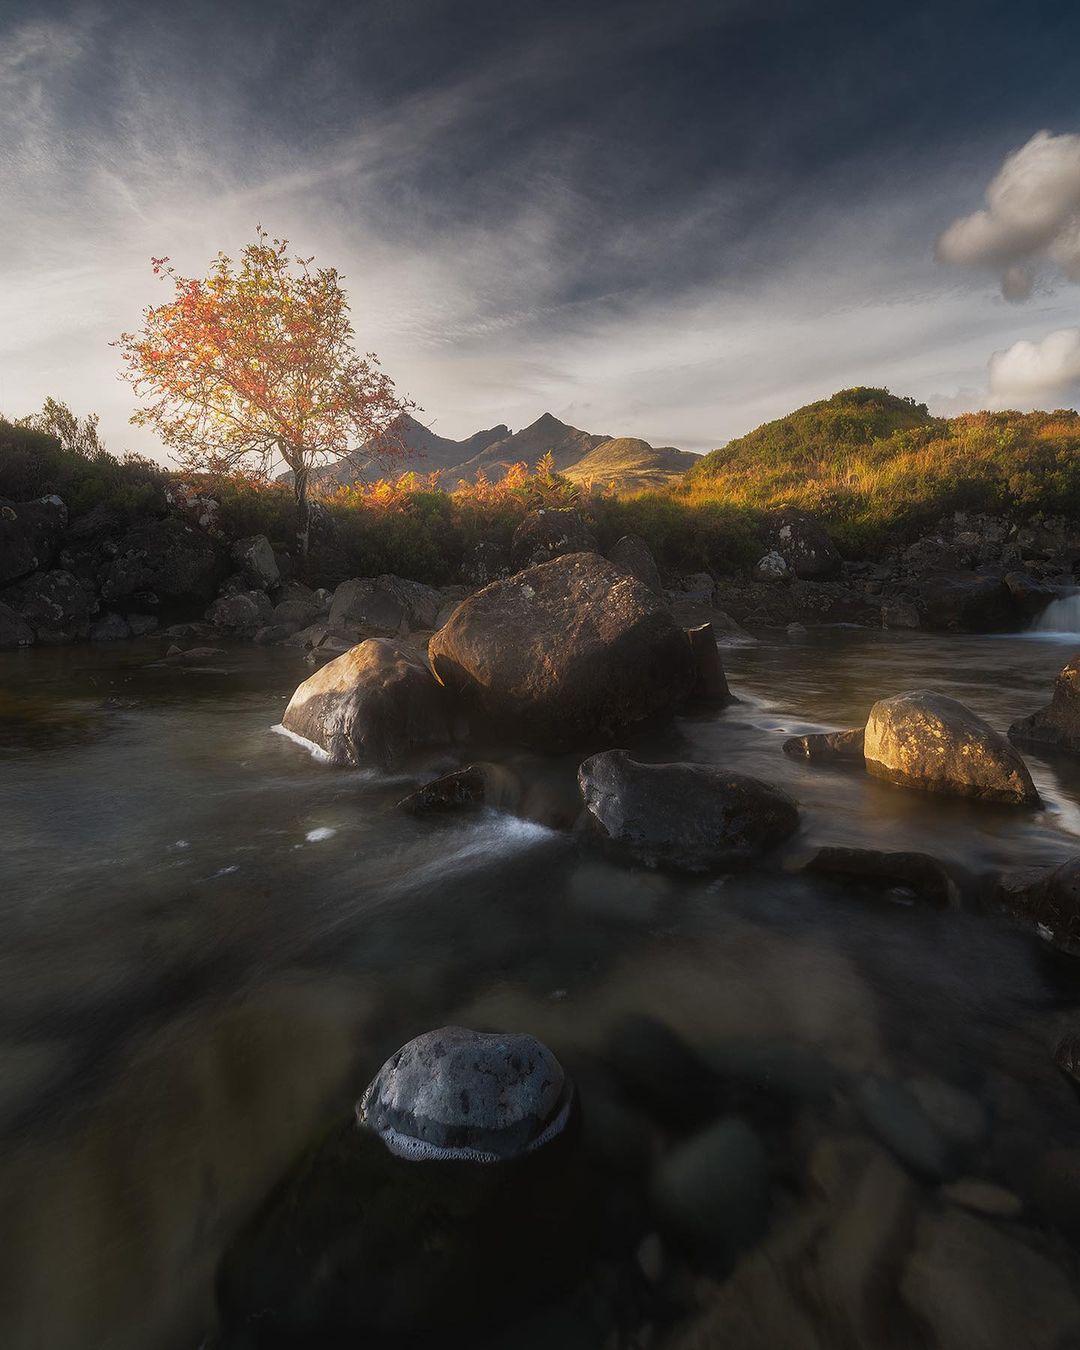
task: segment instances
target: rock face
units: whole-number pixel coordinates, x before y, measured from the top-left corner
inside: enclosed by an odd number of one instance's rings
[[[388,574],[370,578],[356,578],[341,583],[334,592],[328,620],[331,627],[339,629],[358,629],[363,635],[391,637],[406,634],[412,629],[429,629],[433,627],[442,602],[441,594],[431,587]]]
[[[453,1025],[419,1036],[394,1053],[367,1087],[355,1111],[360,1125],[376,1132],[394,1155],[417,1160],[454,1160],[495,1163],[534,1151],[560,1134],[569,1120],[573,1089],[554,1054],[532,1036],[521,1034],[483,1034]]]
[[[621,575],[611,563],[595,554],[581,553],[559,558],[493,584],[463,601],[430,641],[429,651],[435,675],[489,724],[525,744],[544,749],[564,749],[673,708],[689,695],[696,676],[689,642],[661,600],[634,578]]]
[[[273,605],[263,590],[233,592],[221,596],[206,610],[206,618],[210,623],[239,635],[253,633],[270,622],[273,615]]]
[[[449,743],[450,729],[445,695],[421,659],[386,640],[368,639],[324,666],[296,689],[282,719],[283,728],[320,748],[333,764],[353,766],[370,762],[388,769],[415,748]]]
[[[224,560],[210,537],[178,517],[171,516],[138,525],[129,530],[116,544],[116,555],[103,571],[100,586],[102,598],[111,604],[147,594],[164,601],[211,601],[226,571]]]
[[[784,753],[795,759],[803,759],[815,763],[842,763],[863,765],[864,756],[864,728],[824,733],[813,733],[787,739],[783,745]]]
[[[1009,728],[1009,738],[1019,744],[1055,751],[1080,753],[1080,655],[1071,659],[1056,678],[1051,703],[1027,717],[1016,722]]]
[[[74,575],[61,569],[35,573],[5,590],[3,594],[4,602],[17,612],[25,624],[31,628],[37,641],[46,644],[60,644],[88,637],[91,619],[98,606],[94,597]]]
[[[917,691],[877,702],[872,708],[865,731],[864,750],[866,768],[872,775],[905,787],[996,802],[1037,806],[1039,798],[1026,766],[1014,748],[975,713],[953,698],[927,691]]]
[[[68,515],[66,507],[59,497],[52,496],[29,502],[0,501],[0,585],[50,567],[55,558],[61,535],[67,524]]]
[[[770,514],[767,524],[768,541],[771,549],[781,556],[792,574],[799,579],[817,581],[830,579],[840,574],[841,558],[831,539],[822,526],[808,513],[793,509],[785,509]]]
[[[579,786],[587,811],[601,832],[631,857],[650,866],[663,865],[694,872],[746,864],[793,833],[798,825],[798,806],[784,791],[755,778],[726,771],[716,766],[686,763],[649,765],[634,761],[621,749],[590,756],[579,768]]]
[[[623,573],[634,577],[659,596],[663,596],[663,587],[655,560],[646,542],[637,535],[628,535],[620,538],[610,549],[608,555],[610,561]]]
[[[231,551],[233,560],[243,574],[249,586],[257,589],[268,590],[278,585],[281,580],[280,570],[271,545],[266,536],[258,535],[236,540]]]
[[[1080,955],[1080,856],[1053,868],[1027,869],[1004,875],[997,885],[996,900],[1013,918],[1032,927],[1045,942],[1071,955]]]
[[[926,583],[922,591],[927,623],[932,629],[966,632],[987,632],[1010,631],[1022,626],[1024,613],[1011,590],[1001,578],[961,572],[950,576],[938,577]]]
[[[511,543],[510,557],[513,570],[518,571],[566,555],[594,551],[597,544],[577,510],[541,510],[532,512],[524,518],[515,531]]]

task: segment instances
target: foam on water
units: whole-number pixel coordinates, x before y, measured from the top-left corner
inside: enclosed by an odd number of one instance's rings
[[[1051,602],[1033,622],[1028,632],[1048,638],[1080,640],[1080,587],[1071,593]]]
[[[330,756],[323,748],[278,723],[271,726],[270,730],[275,733],[281,735],[307,750],[313,758],[321,762],[330,762]]]
[[[307,832],[305,837],[308,842],[319,842],[324,841],[334,836],[337,832],[336,828],[328,827],[317,827]]]

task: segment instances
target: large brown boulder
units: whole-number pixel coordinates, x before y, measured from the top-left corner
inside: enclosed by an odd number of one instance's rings
[[[333,764],[352,766],[369,763],[388,769],[416,749],[449,743],[451,732],[446,695],[421,659],[386,639],[368,639],[326,664],[295,690],[282,719],[284,729],[321,749]]]
[[[621,574],[613,564],[591,552],[562,557],[494,583],[463,601],[428,644],[432,667],[439,680],[467,703],[483,722],[522,743],[548,750],[567,748],[674,708],[690,694],[697,676],[691,645],[661,599],[635,578]]]
[[[871,710],[864,736],[865,767],[872,775],[908,788],[997,802],[1030,805],[1038,804],[1039,798],[1027,768],[1017,751],[980,717],[954,698],[927,691],[916,691],[877,702]]]
[[[1009,728],[1009,738],[1019,744],[1047,750],[1080,753],[1080,654],[1070,660],[1056,678],[1051,703],[1015,723]]]

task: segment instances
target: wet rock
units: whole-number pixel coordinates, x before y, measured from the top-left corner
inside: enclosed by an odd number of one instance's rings
[[[930,855],[908,851],[889,851],[837,846],[823,846],[815,851],[804,865],[803,870],[826,875],[856,879],[889,887],[903,887],[935,909],[958,905],[960,893],[956,882],[942,863]]]
[[[652,1179],[651,1196],[660,1230],[677,1242],[716,1253],[721,1259],[730,1262],[760,1239],[767,1227],[770,1202],[770,1182],[766,1152],[754,1131],[738,1117],[722,1119],[673,1149],[659,1164]]]
[[[1067,663],[1056,679],[1051,701],[1047,706],[1012,724],[1009,729],[1009,738],[1018,744],[1044,750],[1080,753],[1080,656],[1076,656]]]
[[[1023,1202],[1015,1193],[997,1184],[978,1177],[965,1177],[942,1187],[942,1196],[952,1204],[967,1210],[994,1218],[1010,1220],[1019,1217],[1023,1210]]]
[[[389,574],[384,574],[373,578],[356,578],[341,583],[335,591],[327,620],[332,628],[358,628],[363,635],[391,637],[407,633],[412,629],[431,629],[443,601],[435,588]]]
[[[896,599],[887,601],[881,606],[881,617],[882,627],[888,629],[900,629],[913,630],[921,627],[921,617],[917,607],[911,600]]]
[[[655,560],[646,542],[637,535],[628,535],[620,538],[609,550],[608,557],[620,572],[634,577],[655,594],[662,597],[664,592]]]
[[[785,792],[758,779],[726,771],[718,766],[686,763],[644,764],[633,761],[623,749],[594,754],[580,765],[578,780],[586,809],[602,834],[630,857],[649,866],[663,865],[694,872],[744,865],[793,834],[798,825],[798,806]]]
[[[824,733],[814,733],[787,739],[783,745],[783,752],[795,759],[804,759],[814,763],[835,763],[863,765],[864,755],[864,728]]]
[[[91,624],[88,635],[91,642],[105,642],[121,640],[126,640],[132,636],[132,631],[127,621],[120,614],[110,613]]]
[[[417,748],[447,744],[451,738],[446,697],[423,661],[387,640],[369,638],[321,668],[294,692],[281,723],[289,731],[321,749],[333,764],[354,766],[370,762],[387,769]]]
[[[766,554],[754,565],[753,572],[754,578],[759,581],[769,583],[774,583],[786,580],[790,574],[788,564],[783,555],[774,550]]]
[[[1015,1234],[974,1216],[955,1210],[924,1214],[917,1224],[915,1249],[906,1264],[900,1286],[902,1297],[941,1350],[1008,1350],[1022,1345],[1027,1350],[1057,1350],[1080,1340],[1080,1310],[1073,1275],[1027,1245]]]
[[[229,655],[224,649],[213,647],[196,647],[184,650],[174,646],[168,650],[162,661],[155,664],[165,664],[183,666],[202,666],[209,662],[214,662]]]
[[[1080,1029],[1074,1029],[1065,1034],[1059,1041],[1054,1051],[1054,1063],[1070,1078],[1080,1085]]]
[[[10,650],[32,645],[34,641],[33,629],[13,607],[0,601],[0,650]]]
[[[432,667],[439,680],[458,697],[485,728],[496,729],[518,741],[549,751],[567,748],[649,717],[670,712],[687,697],[695,681],[690,643],[661,600],[634,578],[620,575],[611,563],[595,554],[581,553],[559,558],[493,584],[463,601],[428,644]]]
[[[268,539],[263,534],[235,540],[231,550],[232,559],[244,576],[248,586],[254,589],[269,590],[280,584],[281,575],[273,549]]]
[[[360,639],[360,633],[355,629],[345,631],[336,629],[324,622],[317,622],[293,633],[286,641],[288,645],[295,646],[307,651],[329,652],[341,654],[356,646]]]
[[[37,572],[3,591],[2,599],[32,630],[37,641],[50,646],[87,638],[92,617],[98,607],[92,593],[71,573],[59,569],[47,572]]]
[[[578,511],[541,509],[529,513],[516,528],[510,546],[511,569],[518,571],[568,555],[596,551],[596,542]]]
[[[401,800],[397,805],[404,811],[418,815],[441,812],[467,810],[486,806],[510,812],[518,811],[522,802],[522,787],[517,775],[504,766],[491,763],[474,763],[425,784]]]
[[[103,569],[100,582],[101,597],[107,603],[113,604],[149,592],[162,600],[206,604],[213,598],[227,570],[223,556],[210,536],[178,517],[170,516],[163,519],[144,522],[130,528],[116,543],[116,555]]]
[[[997,904],[1018,921],[1033,928],[1044,942],[1070,955],[1080,955],[1080,856],[1053,868],[1027,868],[1004,874],[999,880],[995,894]]]
[[[0,586],[39,571],[48,570],[55,559],[68,518],[67,508],[58,496],[51,496],[32,501],[19,503],[0,498]]]
[[[707,707],[722,707],[733,701],[721,658],[712,624],[706,623],[686,631],[691,650],[695,672],[695,678],[690,697],[693,703]]]
[[[928,691],[916,691],[880,701],[872,707],[865,731],[864,750],[866,768],[872,775],[909,788],[1009,804],[1038,805],[1039,798],[1026,766],[1014,748],[981,718],[955,699]]]
[[[854,1100],[867,1126],[894,1154],[902,1163],[918,1176],[935,1181],[949,1180],[957,1174],[948,1144],[912,1093],[898,1082],[878,1075],[866,1074],[858,1081],[854,1089]]]
[[[249,590],[221,596],[213,602],[206,612],[206,620],[217,627],[238,635],[250,635],[270,622],[273,614],[273,607],[265,592],[258,590]]]
[[[1052,601],[1061,597],[1064,592],[1061,588],[1036,579],[1026,572],[1011,572],[1005,575],[1004,581],[1020,610],[1028,621],[1035,620]]]
[[[801,580],[820,581],[830,579],[839,574],[841,563],[840,556],[829,535],[815,518],[806,512],[790,508],[785,508],[768,514],[766,521],[766,534],[771,549],[782,557],[789,572]]]
[[[928,627],[938,630],[977,633],[986,633],[1014,631],[1023,626],[1024,615],[1009,588],[1000,577],[983,576],[975,573],[958,573],[951,576],[932,579],[922,587],[922,597]]]
[[[529,1034],[483,1033],[450,1026],[419,1036],[394,1053],[366,1089],[356,1108],[359,1125],[375,1132],[394,1155],[418,1161],[455,1160],[487,1163],[503,1162],[530,1152],[552,1141],[567,1126],[574,1089],[553,1053]]]
[[[509,550],[492,541],[479,541],[465,550],[461,565],[461,576],[465,583],[472,588],[480,588],[509,575],[511,570]]]

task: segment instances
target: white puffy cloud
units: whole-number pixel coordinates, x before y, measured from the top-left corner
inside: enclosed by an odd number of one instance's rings
[[[992,267],[1001,273],[1002,293],[1010,302],[1025,299],[1031,293],[1035,268],[1046,259],[1053,263],[1067,279],[1080,282],[1080,134],[1054,134],[1045,130],[1037,132],[1023,147],[1008,155],[985,192],[986,207],[953,222],[937,241],[938,259],[959,265]]]
[[[989,368],[990,391],[993,401],[999,406],[1009,406],[1053,403],[1056,407],[1075,397],[1080,390],[1080,328],[1066,328],[1052,332],[1040,341],[1021,340],[1004,350],[995,352],[990,359]]]

